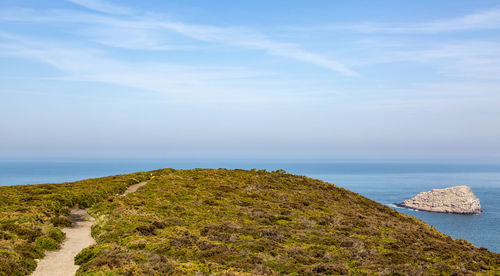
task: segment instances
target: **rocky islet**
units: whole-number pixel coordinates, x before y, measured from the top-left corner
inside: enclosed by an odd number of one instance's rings
[[[425,211],[446,213],[467,214],[481,214],[482,210],[479,199],[471,192],[470,187],[463,185],[440,189],[436,189],[426,192],[422,192],[410,199],[404,201],[397,205],[404,207]]]

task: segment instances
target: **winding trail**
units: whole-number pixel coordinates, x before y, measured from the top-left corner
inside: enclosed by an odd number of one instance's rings
[[[30,275],[37,276],[70,276],[75,275],[78,268],[78,266],[74,264],[74,258],[83,249],[95,243],[94,239],[91,235],[91,227],[94,222],[94,218],[89,215],[86,209],[81,209],[77,206],[71,209],[70,218],[72,222],[72,227],[61,229],[66,234],[66,238],[62,244],[60,249],[56,251],[46,251],[46,256],[38,262],[37,269]],[[139,187],[146,185],[147,182],[142,182],[129,186],[127,189],[121,196],[136,192]]]

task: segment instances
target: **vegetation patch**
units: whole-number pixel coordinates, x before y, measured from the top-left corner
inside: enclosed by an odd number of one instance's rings
[[[45,250],[56,250],[65,237],[60,228],[70,225],[70,208],[77,204],[81,207],[91,207],[90,212],[96,219],[91,232],[98,243],[81,251],[75,258],[75,263],[80,266],[77,275],[272,275],[279,274],[302,275],[430,275],[500,275],[500,255],[475,246],[462,239],[454,240],[421,221],[332,184],[302,176],[288,174],[283,171],[207,169],[181,170],[165,169],[156,171],[85,180],[70,183],[0,187],[0,275],[27,275],[37,267],[34,259],[42,258]],[[149,183],[136,192],[123,197],[119,195],[129,186],[147,179]]]
[[[71,226],[71,221],[69,217],[71,207],[78,205],[83,208],[89,207],[96,203],[110,198],[125,191],[128,186],[149,179],[155,172],[137,173],[77,181],[69,183],[34,185],[27,185],[0,187],[0,275],[29,275],[36,267],[35,259],[44,257],[44,250],[56,250],[64,239],[65,235],[59,228]]]
[[[66,234],[59,229],[57,228],[52,228],[47,231],[47,236],[52,239],[58,243],[61,243],[65,238]]]
[[[76,260],[81,266],[77,275],[93,275],[98,272],[123,275],[208,274],[241,275],[249,274],[268,275],[281,274],[302,275],[383,274],[403,275],[448,274],[464,275],[483,274],[495,275],[499,273],[499,254],[480,249],[461,239],[455,240],[419,220],[329,183],[280,171],[276,172],[214,169],[177,170],[167,169],[155,172],[149,183],[136,193],[95,204],[89,211],[97,219],[92,232],[98,244],[81,251]]]
[[[52,251],[58,249],[59,247],[59,246],[58,242],[53,239],[49,237],[44,236],[40,236],[42,237],[37,238],[35,242],[37,248],[44,250],[48,250]]]

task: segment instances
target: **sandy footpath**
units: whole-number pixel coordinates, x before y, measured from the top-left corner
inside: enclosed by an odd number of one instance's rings
[[[70,218],[73,223],[71,227],[62,229],[63,232],[66,233],[66,239],[62,244],[60,249],[56,251],[46,251],[46,256],[38,262],[37,269],[30,275],[37,276],[68,276],[75,275],[78,268],[78,266],[74,264],[74,258],[81,250],[95,243],[95,241],[91,235],[91,227],[95,220],[87,212],[87,210],[74,207],[71,211]],[[148,182],[143,182],[129,186],[122,196],[124,196],[130,193],[136,192],[139,187],[143,186]]]
[[[141,183],[134,184],[128,187],[126,191],[122,194],[124,196],[130,193],[133,193],[137,191],[137,189],[145,185],[146,185],[147,182],[139,182]]]

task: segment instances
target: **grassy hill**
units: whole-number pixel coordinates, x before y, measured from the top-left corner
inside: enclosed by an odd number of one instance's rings
[[[151,172],[88,180],[72,183],[7,187],[0,187],[0,272],[15,271],[22,275],[34,268],[33,258],[39,258],[43,253],[42,249],[53,249],[44,240],[56,245],[63,239],[57,229],[65,224],[68,208],[75,203],[90,207],[90,213],[97,219],[91,232],[98,243],[84,250],[76,257],[76,263],[81,265],[78,275],[153,275],[206,273],[243,275],[248,274],[293,274],[297,275],[382,274],[421,275],[426,274],[465,275],[484,274],[497,276],[500,272],[500,255],[476,247],[464,240],[455,240],[421,221],[344,189],[322,181],[278,171],[273,172],[215,169],[175,170],[166,169]],[[148,179],[148,184],[126,197],[112,196],[123,191],[127,186]]]

